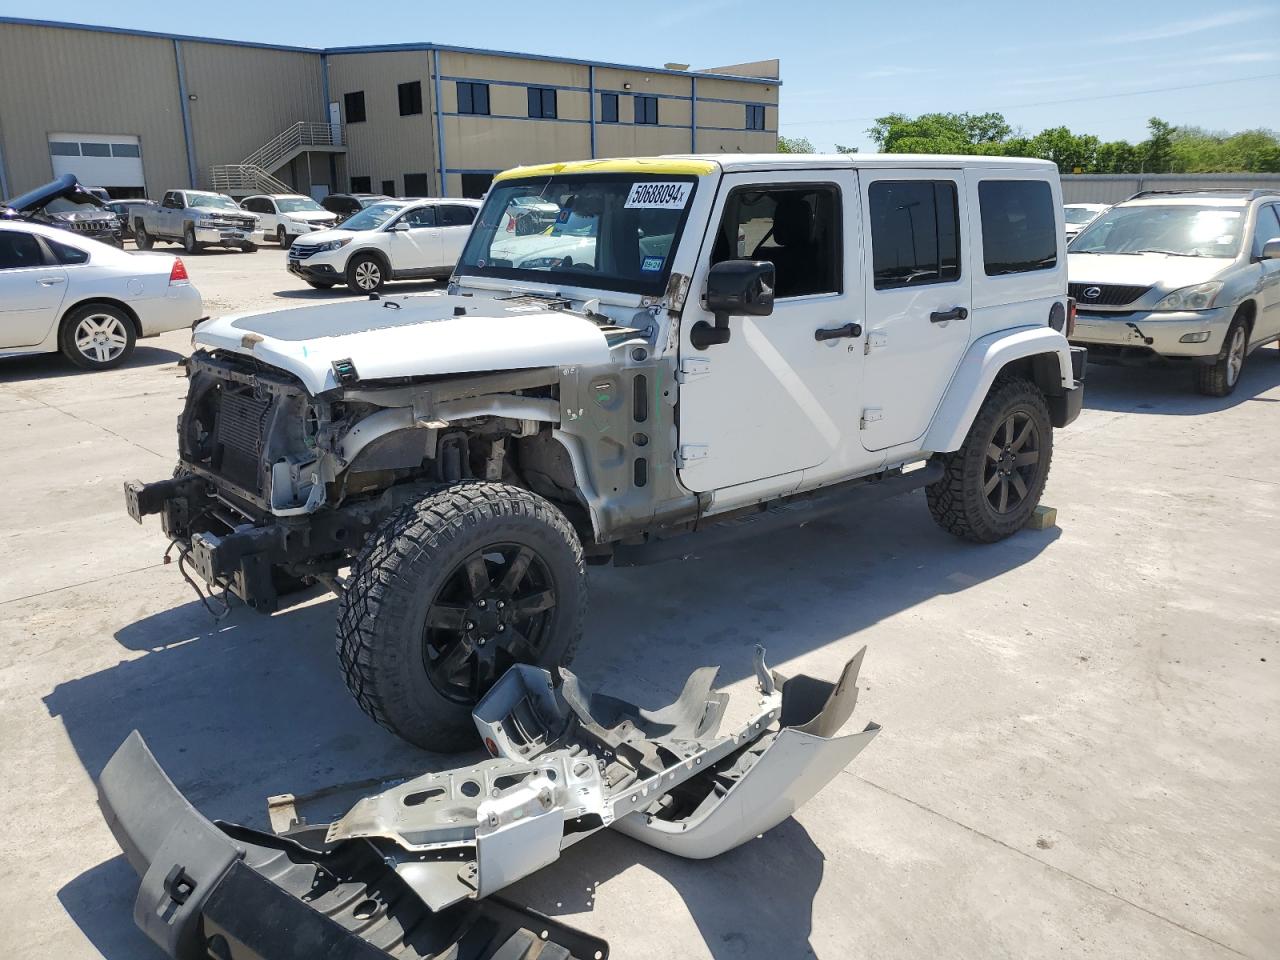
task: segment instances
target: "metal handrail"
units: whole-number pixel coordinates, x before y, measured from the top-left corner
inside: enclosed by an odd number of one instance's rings
[[[242,161],[242,165],[257,166],[267,170],[275,169],[286,156],[302,147],[317,146],[345,146],[344,132],[340,123],[299,121],[284,130]]]
[[[228,164],[211,166],[212,190],[222,193],[246,193],[287,194],[293,192],[292,188],[256,164]]]

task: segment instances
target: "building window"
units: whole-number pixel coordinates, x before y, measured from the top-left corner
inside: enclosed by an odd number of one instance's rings
[[[427,197],[430,193],[428,174],[424,173],[407,173],[403,175],[405,197]]]
[[[381,193],[387,196],[395,196],[395,181],[393,180],[385,180],[381,181]]]
[[[371,182],[371,178],[367,176],[352,176],[350,179],[350,189],[352,193],[372,193]]]
[[[364,91],[355,91],[344,94],[344,106],[345,122],[349,124],[361,122],[365,122],[366,118]]]
[[[843,288],[843,270],[841,250],[841,197],[837,187],[823,184],[755,187],[735,189],[728,197],[712,254],[712,263],[742,258],[772,262],[775,268],[775,296],[781,298],[841,292]]]
[[[462,173],[461,177],[462,197],[478,199],[484,196],[493,180],[493,173]]]
[[[489,89],[488,83],[458,82],[457,87],[458,113],[474,115],[490,115]]]
[[[601,121],[608,123],[615,123],[619,122],[618,113],[619,102],[617,93],[601,93]]]
[[[874,181],[868,190],[873,254],[874,287],[878,290],[954,281],[962,275],[959,257],[959,221],[957,191],[953,181]]]
[[[138,144],[111,143],[110,148],[113,157],[140,158],[140,148]]]
[[[398,84],[398,90],[399,112],[401,116],[418,115],[423,113],[422,90],[420,80]]]
[[[528,90],[528,114],[530,118],[555,119],[557,115],[556,90],[552,88],[530,86]]]
[[[1050,185],[1042,180],[984,180],[979,183],[979,198],[985,273],[990,276],[1027,272],[1054,268],[1057,263],[1058,232],[1055,221],[1055,210]]]
[[[84,156],[91,157],[108,157],[111,155],[110,144],[106,143],[101,143],[81,142],[81,149]]]
[[[78,142],[56,141],[50,141],[49,147],[51,155],[56,156],[80,156],[80,146]]]
[[[634,95],[634,123],[639,124],[658,125],[658,97],[650,95]]]
[[[746,122],[745,126],[747,130],[765,130],[765,108],[763,105],[749,104],[746,107]]]

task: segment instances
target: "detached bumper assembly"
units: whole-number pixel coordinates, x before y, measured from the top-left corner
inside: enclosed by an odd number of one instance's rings
[[[359,800],[336,820],[308,822],[308,806],[333,801],[335,788],[308,798],[277,797],[268,802],[273,834],[206,819],[175,789],[135,731],[116,752],[99,779],[100,803],[110,828],[142,880],[134,911],[136,923],[172,957],[230,960],[445,958],[459,960],[605,960],[609,945],[493,895],[556,860],[562,850],[609,826],[665,851],[693,859],[717,856],[777,825],[834,778],[879,733],[878,725],[843,733],[856,703],[860,650],[834,684],[805,676],[787,678],[766,669],[761,650],[756,661],[760,700],[744,724],[719,733],[728,696],[713,690],[715,668],[694,671],[676,702],[654,711],[587,690],[566,670],[557,683],[546,671],[520,664],[510,669],[477,705],[474,720],[493,758],[471,766],[399,781]]]

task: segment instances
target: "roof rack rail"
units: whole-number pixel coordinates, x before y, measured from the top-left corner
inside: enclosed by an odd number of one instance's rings
[[[1126,198],[1125,202],[1146,197],[1175,195],[1190,196],[1209,194],[1227,197],[1237,197],[1248,200],[1280,195],[1280,187],[1273,189],[1241,188],[1220,187],[1216,188],[1208,187],[1201,188],[1189,188],[1140,191]]]

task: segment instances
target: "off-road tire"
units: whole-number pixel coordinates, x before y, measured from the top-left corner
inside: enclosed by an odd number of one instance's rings
[[[355,561],[338,606],[336,648],[348,688],[366,714],[396,735],[424,749],[450,753],[475,747],[477,736],[469,705],[442,695],[427,672],[425,646],[427,611],[466,559],[498,542],[530,548],[549,574],[557,597],[535,662],[546,669],[570,663],[577,649],[586,608],[586,587],[582,545],[572,525],[554,505],[530,491],[502,483],[467,481],[439,490],[391,515],[370,537]]]
[[[990,543],[1009,537],[1025,525],[1038,503],[1048,476],[1052,455],[1052,423],[1044,396],[1035,384],[1020,377],[1000,377],[993,385],[959,450],[937,456],[944,468],[943,478],[925,488],[927,503],[935,522],[955,536],[975,542]],[[1022,501],[1008,513],[998,513],[984,492],[989,447],[998,428],[1014,414],[1024,414],[1034,422],[1039,438],[1039,467]]]
[[[1237,313],[1228,329],[1219,355],[1213,364],[1195,367],[1195,385],[1198,392],[1206,396],[1225,397],[1233,393],[1241,377],[1248,358],[1248,325],[1244,315]],[[1243,338],[1237,346],[1236,340],[1237,336]],[[1233,356],[1238,345],[1238,357]]]
[[[182,241],[183,249],[189,255],[193,255],[200,252],[204,247],[197,241],[195,235],[194,228],[189,224],[184,227]]]
[[[145,251],[153,248],[153,240],[140,220],[135,225],[134,238],[137,249]]]

